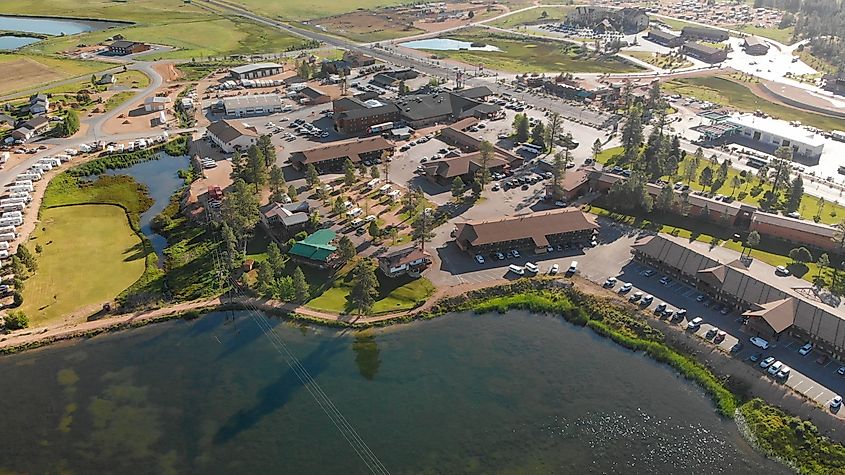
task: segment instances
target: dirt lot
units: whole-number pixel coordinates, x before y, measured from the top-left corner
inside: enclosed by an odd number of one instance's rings
[[[153,126],[152,121],[158,117],[158,112],[146,112],[144,108],[144,98],[140,98],[131,105],[127,112],[121,114],[107,121],[103,125],[103,132],[110,134],[120,134],[133,133],[137,132],[155,134],[160,133],[158,126]],[[164,85],[156,91],[154,95],[166,95],[171,101],[167,106],[165,110],[169,125],[176,122],[173,114],[172,105],[176,102],[178,93],[182,90],[183,86],[179,84]]]
[[[3,77],[3,85],[1,91],[13,91],[26,88],[31,85],[50,82],[62,79],[65,76],[55,70],[28,58],[21,59],[2,63]]]
[[[153,69],[163,78],[164,82],[168,83],[173,82],[180,80],[182,76],[181,72],[177,69],[173,63],[158,62],[153,65]]]

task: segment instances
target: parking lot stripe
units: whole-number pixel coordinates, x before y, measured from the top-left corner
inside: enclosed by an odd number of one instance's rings
[[[812,386],[808,387],[805,391],[801,391],[804,392],[805,394],[809,394],[810,390],[811,390],[816,386]]]
[[[801,381],[800,381],[796,384],[793,386],[792,386],[794,390],[798,390],[798,387],[806,381],[803,380]]]
[[[818,395],[814,398],[812,399],[820,400],[821,396],[825,393],[822,391],[820,391]]]

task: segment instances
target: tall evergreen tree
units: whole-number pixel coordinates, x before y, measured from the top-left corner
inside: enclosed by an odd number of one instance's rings
[[[352,286],[348,298],[351,307],[358,311],[359,315],[369,314],[375,302],[375,298],[378,294],[378,282],[372,262],[368,259],[364,259],[357,263],[355,267],[352,271]]]

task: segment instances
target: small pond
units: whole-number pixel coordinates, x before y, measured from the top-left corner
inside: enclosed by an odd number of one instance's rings
[[[105,21],[38,17],[4,16],[0,16],[0,31],[11,31],[44,34],[57,36],[60,35],[70,35],[79,33],[104,30],[121,24],[123,23]]]
[[[36,42],[40,41],[40,38],[30,37],[24,37],[12,36],[0,35],[0,51],[15,50]]]
[[[470,42],[444,38],[434,38],[430,39],[419,40],[402,43],[400,45],[408,48],[422,50],[433,50],[444,51],[461,50],[484,51],[501,51],[499,48],[493,45],[486,44],[482,46],[474,45]]]
[[[166,238],[154,232],[151,228],[151,221],[157,215],[169,204],[170,197],[182,186],[183,181],[178,175],[178,170],[189,168],[191,159],[187,156],[172,157],[163,152],[158,152],[158,160],[152,160],[136,164],[129,168],[114,170],[107,170],[106,175],[127,175],[132,177],[138,182],[147,186],[151,198],[155,201],[150,209],[143,213],[140,217],[141,232],[150,240],[153,247],[159,258],[159,265],[163,265],[164,261],[163,252],[167,244]]]

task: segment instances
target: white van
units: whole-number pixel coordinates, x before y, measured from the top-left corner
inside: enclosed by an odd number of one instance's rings
[[[524,268],[521,267],[515,264],[512,264],[508,266],[508,271],[518,275],[524,275],[525,271]]]
[[[363,213],[362,209],[358,207],[356,207],[351,209],[345,214],[350,217],[356,217]]]
[[[352,228],[357,228],[363,225],[364,224],[364,220],[360,218],[357,218],[352,221],[351,220],[350,226],[354,227]]]
[[[0,241],[4,242],[8,242],[13,241],[16,239],[17,235],[14,233],[3,233],[1,234],[0,235]]]
[[[538,268],[535,264],[531,262],[527,262],[524,267],[525,270],[529,272],[534,274],[538,273],[539,269]]]
[[[577,270],[578,265],[578,261],[573,260],[571,263],[567,272],[570,274],[573,274],[578,271]]]
[[[0,250],[7,250],[11,247],[10,246],[9,242],[5,241],[1,241],[3,242],[0,242]]]
[[[369,223],[377,220],[377,217],[374,215],[367,215],[364,219],[365,222]]]

